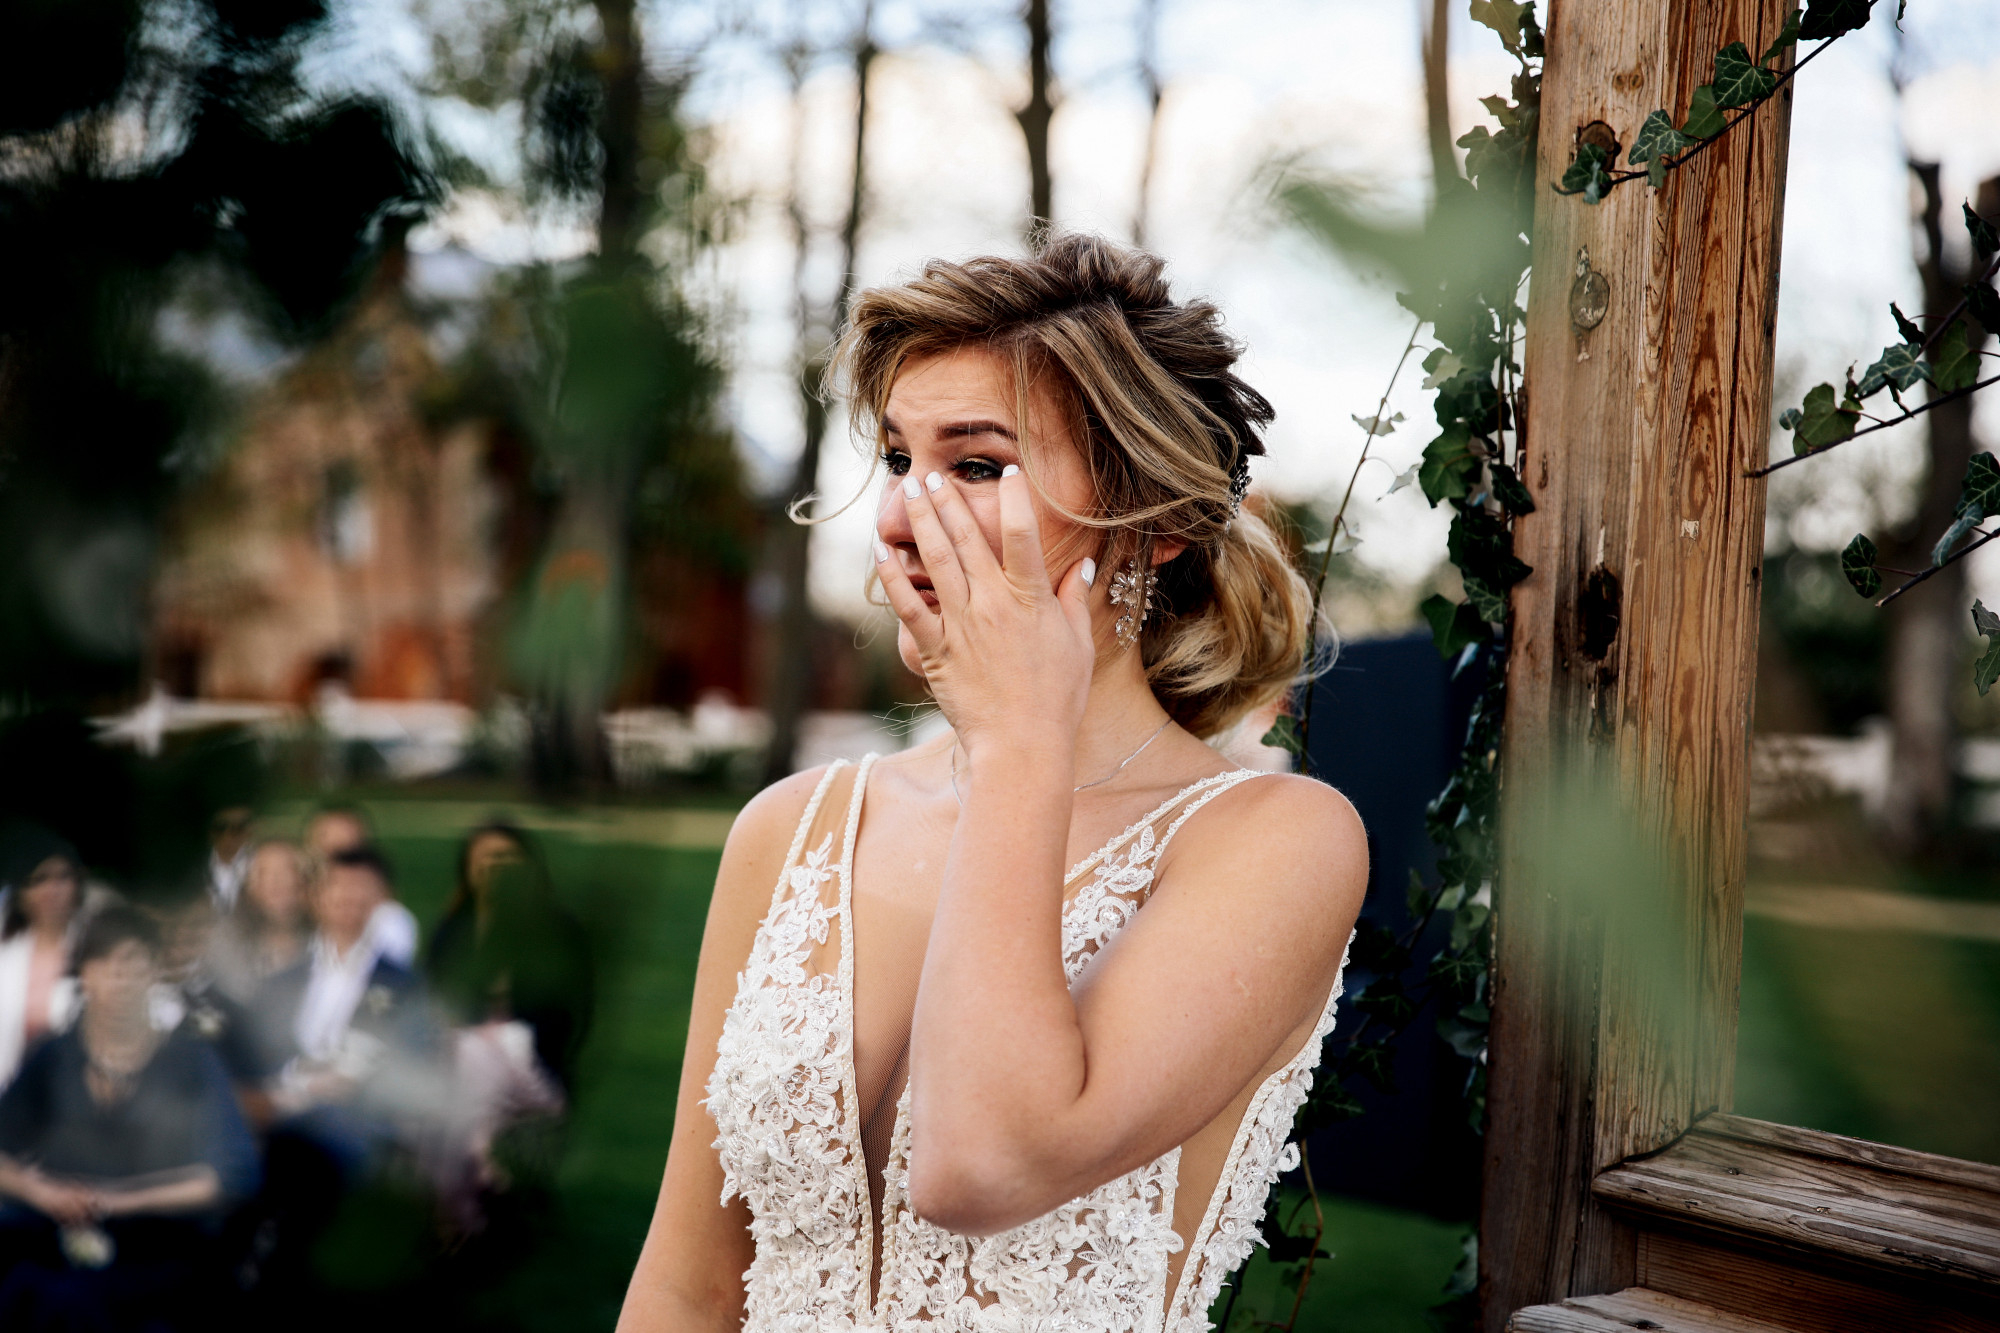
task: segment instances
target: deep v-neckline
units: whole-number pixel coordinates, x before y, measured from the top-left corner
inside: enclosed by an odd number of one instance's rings
[[[893,1099],[894,1112],[881,1175],[881,1198],[876,1197],[877,1178],[865,1155],[865,1128],[882,1111],[879,1102],[872,1115],[864,1119],[858,1094],[854,970],[858,950],[854,926],[854,861],[870,772],[879,756],[871,752],[857,766],[845,818],[838,871],[839,951],[836,966],[843,1056],[843,1126],[862,1178],[856,1195],[868,1212],[860,1231],[862,1288],[866,1314],[872,1319],[882,1303],[881,1279],[888,1270],[888,1242],[892,1233],[888,1181],[897,1156],[896,1145],[908,1137],[909,1081],[906,1073],[899,1090],[895,1078],[907,1055],[909,1034],[880,1096]],[[1064,874],[1061,922],[1066,937],[1070,914],[1082,895],[1071,890],[1081,879],[1184,802],[1195,800],[1204,805],[1209,789],[1230,786],[1258,775],[1256,770],[1237,767],[1189,783],[1106,840]],[[1070,963],[1065,946],[1065,971]],[[1177,818],[1168,834],[1180,826]]]

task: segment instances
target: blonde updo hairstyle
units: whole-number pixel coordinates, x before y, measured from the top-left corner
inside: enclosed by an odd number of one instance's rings
[[[1259,432],[1274,416],[1270,403],[1233,373],[1241,349],[1224,331],[1213,304],[1171,299],[1160,258],[1089,235],[1062,234],[1045,238],[1030,257],[929,262],[916,280],[859,294],[830,370],[830,385],[849,402],[855,430],[883,447],[883,418],[895,378],[910,361],[974,345],[996,352],[1013,372],[1026,473],[1042,499],[1074,522],[1106,533],[1099,564],[1109,577],[1131,560],[1150,568],[1155,542],[1176,538],[1186,549],[1157,566],[1158,583],[1139,644],[1148,680],[1165,709],[1190,733],[1208,738],[1283,695],[1295,684],[1314,620],[1313,597],[1254,501],[1237,507],[1248,456],[1264,453]],[[1080,514],[1055,504],[1036,480],[1034,445],[1025,429],[1030,388],[1046,390],[1069,419],[1093,484],[1094,505]]]

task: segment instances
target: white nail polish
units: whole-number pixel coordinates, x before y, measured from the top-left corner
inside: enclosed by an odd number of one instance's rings
[[[874,544],[875,557],[878,562],[887,562],[890,552],[887,546],[878,540]]]
[[[1003,469],[1001,475],[1003,478],[1017,475],[1021,470],[1018,464],[1007,464]]]
[[[1082,562],[1081,577],[1086,586],[1093,586],[1097,567],[1094,559],[1086,557]]]
[[[907,499],[916,499],[921,493],[918,481],[913,475],[905,478],[902,490]]]
[[[943,486],[943,480],[940,474],[934,471],[926,477],[926,487],[931,493],[935,493]]]

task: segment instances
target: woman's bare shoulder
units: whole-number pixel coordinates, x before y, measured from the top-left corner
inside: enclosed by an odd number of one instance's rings
[[[753,905],[760,916],[788,854],[793,840],[812,798],[831,766],[823,765],[797,772],[762,789],[742,807],[732,824],[724,846],[716,887],[718,903],[725,899],[741,899],[746,910]]]
[[[1309,897],[1313,906],[1325,906],[1327,898],[1358,908],[1367,886],[1369,863],[1366,831],[1352,804],[1336,789],[1314,779],[1290,774],[1270,774],[1238,783],[1210,801],[1210,808],[1189,821],[1174,841],[1175,861],[1183,868],[1228,872],[1230,881],[1254,880],[1278,891]]]

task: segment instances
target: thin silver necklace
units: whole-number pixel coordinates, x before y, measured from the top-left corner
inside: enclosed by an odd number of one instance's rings
[[[1107,783],[1115,778],[1148,747],[1174,720],[1169,716],[1154,732],[1112,770],[1102,777],[1074,787],[1073,794]],[[958,746],[955,737],[950,758],[951,789],[961,810],[963,803],[957,780],[958,771],[957,760]]]

